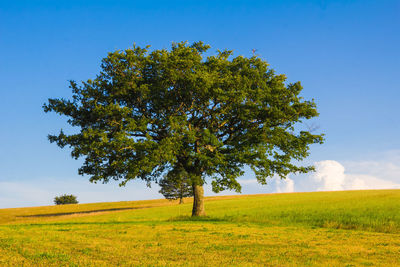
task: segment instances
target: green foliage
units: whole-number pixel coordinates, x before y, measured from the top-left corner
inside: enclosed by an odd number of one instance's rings
[[[183,198],[188,197],[193,197],[193,190],[191,182],[186,171],[182,169],[175,169],[166,175],[159,181],[159,185],[161,188],[159,192],[167,199],[173,200],[180,199],[180,203],[183,203]]]
[[[63,194],[65,195],[57,196],[54,198],[54,202],[56,205],[73,204],[78,204],[77,197],[73,195],[71,195]]]
[[[236,179],[243,174],[243,166],[250,166],[260,183],[265,184],[267,178],[277,174],[283,179],[291,172],[305,173],[312,170],[312,166],[297,166],[292,162],[301,160],[309,155],[309,144],[323,143],[323,137],[302,129],[302,121],[318,116],[315,103],[299,96],[302,89],[300,82],[287,83],[285,75],[275,73],[264,60],[255,56],[248,58],[242,56],[232,57],[232,51],[221,51],[205,58],[204,53],[211,47],[200,42],[190,44],[182,42],[173,44],[171,49],[149,51],[149,47],[143,48],[136,46],[130,49],[110,53],[102,61],[101,70],[94,80],[88,80],[80,85],[73,81],[69,82],[73,93],[72,99],[50,99],[44,106],[45,113],[52,111],[69,118],[68,123],[80,129],[79,133],[67,134],[62,131],[57,135],[50,135],[49,140],[61,147],[72,147],[72,157],[86,159],[78,173],[89,175],[92,182],[107,182],[111,179],[120,180],[122,185],[133,179],[142,179],[149,184],[177,169],[184,169],[192,184],[201,185],[210,177],[215,193],[225,189],[242,190]]]

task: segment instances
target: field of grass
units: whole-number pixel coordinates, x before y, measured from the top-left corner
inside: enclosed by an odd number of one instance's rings
[[[371,191],[351,191],[208,197],[205,206],[208,217],[194,219],[190,218],[191,204],[189,199],[182,205],[165,200],[102,203],[11,209],[0,209],[0,266],[116,266],[120,265],[159,266],[199,265],[204,266],[252,266],[256,265],[271,266],[322,266],[400,266],[400,190],[375,190]]]

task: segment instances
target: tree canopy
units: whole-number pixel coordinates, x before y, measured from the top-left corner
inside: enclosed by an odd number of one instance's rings
[[[123,51],[110,52],[102,61],[100,73],[94,78],[80,83],[71,80],[72,99],[50,99],[44,106],[45,112],[53,111],[69,118],[67,123],[80,129],[79,133],[67,134],[62,131],[56,135],[49,135],[49,140],[61,147],[69,146],[72,150],[71,155],[76,159],[83,157],[85,162],[79,169],[80,174],[90,176],[90,181],[107,183],[110,179],[119,180],[121,186],[134,179],[141,179],[150,184],[178,168],[184,169],[192,183],[194,195],[193,215],[204,215],[203,196],[203,183],[211,181],[213,191],[218,192],[227,189],[241,191],[237,178],[243,174],[243,166],[250,166],[260,184],[266,184],[267,178],[277,175],[284,179],[291,172],[305,173],[312,170],[312,166],[299,166],[293,162],[300,161],[309,155],[309,144],[323,143],[323,136],[302,129],[301,123],[318,115],[314,101],[304,99],[299,95],[302,89],[300,82],[287,83],[285,75],[275,73],[264,60],[254,55],[248,58],[243,56],[233,57],[232,51],[218,50],[214,55],[204,56],[210,46],[201,42],[189,43],[181,42],[172,44],[171,49],[151,50],[149,46],[142,48],[136,45]]]
[[[54,199],[54,203],[57,205],[74,204],[78,204],[77,196],[71,195],[63,194],[65,195],[56,196]]]
[[[179,199],[181,205],[183,202],[183,198],[189,197],[193,197],[193,190],[191,181],[188,174],[183,168],[178,168],[180,169],[175,169],[169,172],[161,179],[158,183],[161,188],[159,192],[167,199],[174,200]]]

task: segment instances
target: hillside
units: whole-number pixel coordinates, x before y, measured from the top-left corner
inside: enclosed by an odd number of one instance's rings
[[[0,209],[0,266],[31,265],[55,266],[158,265],[201,265],[205,266],[230,265],[284,265],[288,266],[301,265],[329,265],[333,266],[354,265],[400,265],[400,190],[373,190],[365,191],[324,192],[212,197],[206,198],[206,207],[207,217],[193,220],[190,216],[191,204],[189,199],[182,205],[165,200],[101,203],[10,209]]]

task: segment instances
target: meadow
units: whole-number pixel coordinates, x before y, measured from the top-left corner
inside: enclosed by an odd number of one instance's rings
[[[360,191],[323,192],[210,197],[205,202],[207,216],[203,218],[191,218],[191,199],[186,199],[185,204],[179,205],[177,201],[159,200],[83,204],[26,208],[0,209],[0,266],[207,266],[322,266],[400,266],[400,190],[371,190]]]

